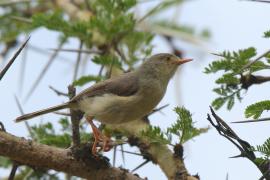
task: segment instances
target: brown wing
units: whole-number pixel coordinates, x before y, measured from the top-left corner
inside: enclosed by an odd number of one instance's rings
[[[136,94],[139,88],[137,76],[132,72],[131,73],[127,73],[117,77],[100,82],[86,89],[73,98],[70,102],[75,102],[83,98],[87,97],[100,96],[106,93],[115,94],[119,96],[130,96]]]

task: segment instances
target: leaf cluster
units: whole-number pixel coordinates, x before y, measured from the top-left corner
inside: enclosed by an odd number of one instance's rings
[[[263,159],[268,160],[270,156],[270,138],[269,138],[261,145],[257,145],[256,147],[252,147],[252,151],[255,151],[261,153],[263,155]]]
[[[245,110],[245,115],[247,118],[252,117],[256,119],[258,119],[264,111],[266,111],[270,110],[270,100],[263,100],[265,101],[261,101],[248,106]]]
[[[209,64],[205,69],[205,73],[208,74],[222,72],[222,75],[214,82],[220,86],[212,90],[219,96],[212,102],[212,106],[216,109],[220,109],[226,102],[228,111],[233,107],[235,103],[235,99],[241,101],[242,97],[241,91],[246,89],[244,88],[240,77],[244,76],[243,72],[243,68],[257,55],[256,49],[253,47],[249,47],[249,48],[237,51],[229,52],[230,51],[225,51],[219,54],[214,54],[222,58]],[[248,68],[248,72],[244,75],[252,74],[252,73],[266,69],[270,67],[262,61],[257,61]]]
[[[164,131],[162,131],[159,127],[151,126],[145,131],[142,131],[142,136],[147,138],[151,143],[170,144],[172,144],[172,140],[174,136],[178,139],[176,144],[183,144],[197,136],[201,135],[203,133],[207,132],[209,128],[208,127],[204,128],[198,128],[194,127],[194,123],[192,120],[192,116],[190,112],[191,111],[189,111],[183,107],[177,107],[176,106],[175,111],[178,116],[176,122],[169,127]]]

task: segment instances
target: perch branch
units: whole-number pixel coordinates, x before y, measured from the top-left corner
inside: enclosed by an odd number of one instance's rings
[[[13,160],[22,164],[28,165],[32,167],[52,169],[57,171],[61,171],[69,174],[83,178],[90,179],[117,179],[138,180],[142,180],[142,179],[122,169],[110,167],[107,161],[102,159],[97,160],[91,156],[89,150],[89,146],[82,149],[75,150],[58,148],[36,143],[32,141],[17,137],[7,133],[0,131],[0,155],[3,156],[8,157]]]

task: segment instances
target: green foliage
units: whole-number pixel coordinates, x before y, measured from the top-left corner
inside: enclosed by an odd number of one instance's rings
[[[252,117],[256,119],[260,117],[263,112],[263,111],[267,111],[270,110],[270,100],[264,100],[266,101],[261,101],[254,104],[248,106],[245,111],[245,115],[247,118]]]
[[[67,37],[77,37],[82,40],[87,40],[91,39],[92,35],[93,34],[89,31],[90,25],[91,24],[81,21],[75,21],[77,22],[68,21],[64,19],[64,15],[63,13],[59,11],[54,11],[56,12],[42,13],[33,15],[32,20],[32,24],[33,28],[44,27],[49,28],[47,29],[54,30],[60,32],[61,32]]]
[[[189,111],[183,107],[176,107],[175,110],[176,114],[177,112],[178,117],[177,121],[170,127],[167,129],[167,133],[170,134],[176,135],[176,136],[180,137],[180,139],[179,143],[182,144],[183,144],[188,141],[199,135],[208,131],[208,128],[199,128],[199,129],[194,127],[194,122],[192,122],[192,116],[190,112],[191,111]]]
[[[141,134],[143,137],[147,137],[150,142],[153,143],[168,144],[170,142],[162,130],[158,127],[152,126],[148,126],[150,127],[146,130],[144,132],[143,130]]]
[[[179,107],[175,108],[175,110],[176,114],[177,112],[178,117],[177,121],[170,127],[167,128],[166,131],[162,131],[159,127],[151,126],[145,131],[142,132],[142,136],[148,138],[150,142],[154,143],[167,144],[172,144],[172,138],[176,136],[179,141],[177,143],[183,144],[197,136],[201,135],[203,133],[207,132],[209,128],[196,128],[194,127],[194,123],[192,121],[192,116],[190,112],[186,109],[183,107]]]
[[[33,133],[34,137],[34,139],[38,142],[49,145],[52,145],[58,147],[66,148],[70,146],[71,142],[70,134],[66,133],[60,134],[56,134],[53,125],[50,123],[44,123],[46,124],[41,124],[32,126],[31,129]]]
[[[253,47],[252,47],[245,49],[237,51],[239,52],[233,51],[234,52],[224,51],[224,52],[220,54],[215,54],[218,56],[222,57],[222,59],[214,61],[205,68],[205,73],[209,74],[210,73],[215,73],[219,71],[230,72],[235,74],[239,74],[242,67],[248,63],[250,59],[256,56],[256,49]]]
[[[270,30],[265,32],[264,33],[264,37],[266,38],[270,38]]]
[[[75,86],[82,86],[90,82],[98,82],[102,80],[103,78],[99,76],[87,75],[89,76],[83,76],[79,78],[80,79],[74,81],[73,84]]]
[[[0,32],[0,42],[2,42],[6,43],[11,42],[17,39],[17,38],[20,34],[24,34],[30,32],[32,29],[32,27],[27,24],[23,22],[17,21],[10,18],[12,16],[17,16],[19,17],[23,15],[18,12],[14,11],[4,14],[0,14],[0,25],[1,23]]]
[[[265,157],[262,159],[268,159],[270,156],[270,138],[269,138],[263,143],[265,144],[259,145],[255,146],[257,147],[252,147],[252,150],[255,151],[259,152]]]
[[[97,64],[101,65],[114,66],[115,66],[120,68],[121,67],[121,63],[117,57],[109,55],[105,55],[101,56],[95,56],[92,61]]]
[[[235,103],[235,99],[242,100],[241,91],[244,89],[242,85],[241,79],[243,67],[250,62],[252,58],[253,58],[257,55],[256,50],[253,46],[249,48],[237,51],[230,52],[226,51],[220,54],[214,54],[222,58],[221,59],[214,61],[208,65],[205,69],[206,74],[221,72],[224,73],[215,82],[220,86],[212,90],[219,96],[212,102],[212,106],[216,109],[221,108],[227,102],[227,110],[231,110]],[[268,66],[264,63],[260,61],[257,61],[248,68],[250,74],[261,70],[268,69]]]
[[[0,156],[0,167],[3,168],[9,168],[11,166],[12,162],[10,161],[11,160],[5,157]]]

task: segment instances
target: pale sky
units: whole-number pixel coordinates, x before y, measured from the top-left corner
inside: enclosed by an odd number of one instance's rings
[[[180,71],[181,79],[175,77],[169,86],[165,97],[159,105],[170,104],[170,106],[163,111],[165,115],[157,114],[151,117],[151,122],[164,128],[173,123],[176,117],[172,109],[178,105],[183,105],[191,111],[197,127],[204,127],[210,125],[206,119],[211,101],[216,97],[212,90],[215,86],[214,81],[219,76],[203,74],[203,70],[206,65],[217,58],[209,54],[209,52],[220,52],[224,50],[236,50],[253,46],[257,48],[259,54],[269,49],[269,39],[262,38],[263,32],[270,29],[269,23],[270,11],[270,4],[231,0],[196,0],[185,3],[186,4],[180,8],[181,12],[176,19],[181,23],[190,25],[199,30],[207,28],[211,31],[212,36],[209,42],[205,43],[204,50],[195,46],[188,45],[179,41],[178,45],[186,51],[185,57],[193,58],[194,62],[187,64]],[[191,174],[199,174],[202,179],[212,180],[225,179],[227,172],[230,180],[239,179],[251,180],[258,179],[261,175],[255,166],[247,160],[242,158],[232,159],[228,157],[238,155],[239,151],[229,142],[222,137],[212,128],[207,134],[204,134],[185,145],[185,163],[188,170]],[[20,60],[18,59],[1,82],[0,85],[0,107],[5,107],[5,110],[0,112],[0,116],[6,127],[7,131],[18,136],[26,136],[27,132],[23,124],[16,124],[12,121],[19,113],[13,95],[21,93],[24,96],[46,62],[48,58],[32,51],[28,51],[28,55],[25,81],[26,85],[18,93],[18,84],[20,68]],[[51,85],[60,90],[65,91],[72,78],[72,73],[69,73],[70,69],[70,65],[76,58],[76,54],[60,54],[68,59],[66,64],[61,60],[55,62],[46,75],[31,98],[24,106],[24,111],[28,112],[60,103],[66,99],[57,97],[47,86]],[[216,113],[228,122],[240,120],[244,119],[244,110],[246,106],[257,101],[267,99],[267,91],[270,87],[270,83],[259,86],[252,86],[244,96],[242,103],[236,103],[233,109],[229,112],[223,108]],[[241,137],[249,142],[253,145],[262,144],[270,134],[269,133],[268,122],[261,123],[234,125],[231,126],[236,132]],[[54,48],[58,45],[55,42],[56,34],[42,29],[31,34],[30,44],[35,45],[43,49]],[[136,172],[142,176],[151,179],[166,179],[163,174],[157,166],[150,163]],[[126,155],[126,168],[132,169],[142,162],[140,158],[130,155]],[[154,53],[168,51],[168,47],[158,37],[153,42],[155,46]],[[45,120],[56,119],[54,114],[43,116]],[[69,47],[78,47],[77,41],[70,41]],[[97,70],[91,66],[86,70],[92,72]],[[122,163],[119,153],[119,158],[117,164],[119,167]],[[40,121],[36,119],[28,122],[33,123]],[[176,84],[180,84],[180,88],[175,88]],[[269,117],[269,113],[264,113],[265,117]],[[168,14],[176,14],[173,11]],[[111,152],[106,155],[111,156]],[[134,147],[133,150],[138,151]]]

